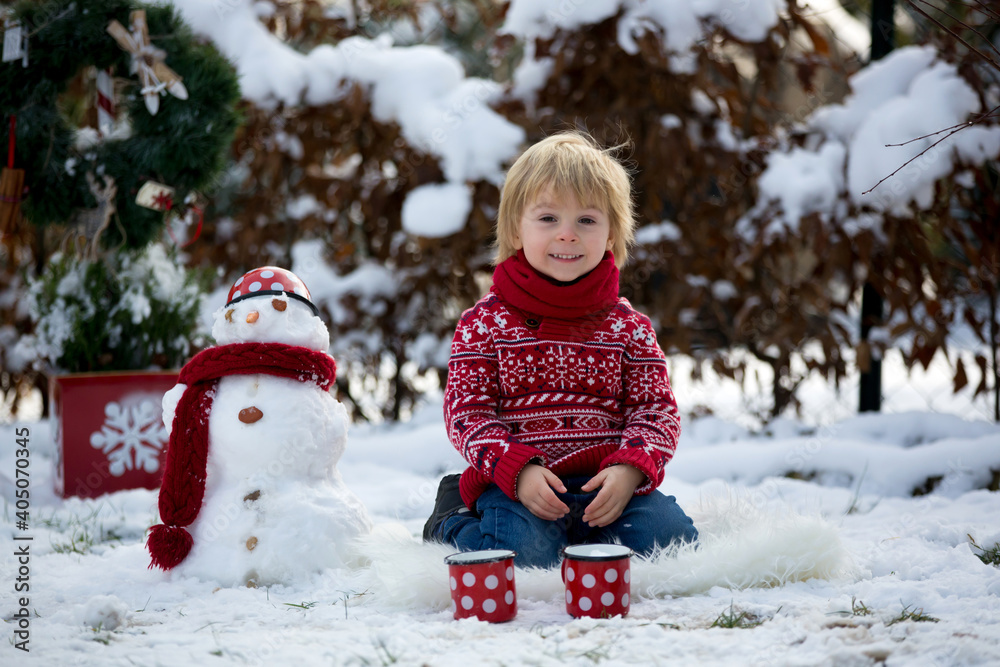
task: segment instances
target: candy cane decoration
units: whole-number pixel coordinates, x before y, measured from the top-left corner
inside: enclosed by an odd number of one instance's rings
[[[108,70],[98,70],[96,79],[97,97],[98,129],[102,136],[107,136],[111,131],[114,124],[116,113],[115,109],[114,88],[113,78]]]

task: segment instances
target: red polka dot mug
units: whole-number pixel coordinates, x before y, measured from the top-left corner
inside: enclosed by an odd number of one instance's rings
[[[566,590],[566,611],[574,617],[605,617],[628,614],[630,605],[630,558],[633,553],[631,549],[622,545],[606,544],[586,544],[569,546],[563,549],[562,577]]]
[[[514,618],[517,610],[513,560],[517,554],[513,551],[496,549],[457,553],[444,558],[448,566],[454,619],[473,617],[490,622],[505,622]]]

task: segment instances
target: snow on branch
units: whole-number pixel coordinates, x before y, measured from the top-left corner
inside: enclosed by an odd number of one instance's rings
[[[765,229],[768,234],[797,229],[801,216],[815,212],[828,219],[845,215],[845,203],[852,209],[907,216],[931,206],[937,182],[964,166],[977,165],[1000,156],[1000,127],[980,122],[995,117],[996,108],[983,113],[979,97],[953,64],[940,60],[935,48],[927,46],[901,48],[855,75],[850,82],[852,92],[843,102],[819,108],[806,120],[807,148],[788,146],[784,151],[771,154],[760,180],[759,202],[746,219],[757,217],[776,203],[780,211]],[[871,196],[877,184],[890,181]],[[949,133],[936,141],[931,139],[944,131]]]
[[[320,45],[307,54],[299,53],[270,33],[260,21],[253,2],[245,0],[206,3],[199,0],[174,0],[177,7],[196,32],[208,37],[233,61],[239,73],[244,97],[260,107],[291,106],[320,106],[340,100],[356,82],[368,90],[374,115],[378,121],[398,123],[406,140],[416,148],[439,158],[446,180],[453,183],[482,180],[500,183],[503,163],[515,155],[525,137],[522,130],[492,110],[489,105],[502,92],[498,83],[465,76],[460,62],[437,46],[393,47],[391,38],[385,34],[373,40],[353,36],[334,45]]]

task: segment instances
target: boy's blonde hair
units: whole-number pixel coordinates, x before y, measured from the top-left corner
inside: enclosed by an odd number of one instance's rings
[[[495,264],[499,263],[516,254],[515,243],[518,235],[521,218],[527,205],[549,187],[557,194],[572,194],[585,207],[593,206],[605,212],[609,217],[612,248],[617,268],[621,268],[627,260],[629,247],[634,243],[635,224],[630,177],[624,166],[611,155],[612,149],[604,149],[588,134],[576,130],[552,135],[531,146],[518,158],[508,171],[502,192],[498,216]]]

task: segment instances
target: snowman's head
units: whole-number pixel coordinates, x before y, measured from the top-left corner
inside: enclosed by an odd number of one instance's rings
[[[291,272],[277,267],[261,267],[245,274],[232,286],[226,305],[215,311],[212,334],[218,344],[253,342],[272,342],[305,347],[320,352],[326,352],[329,347],[329,333],[310,297],[309,291],[301,280]]]

